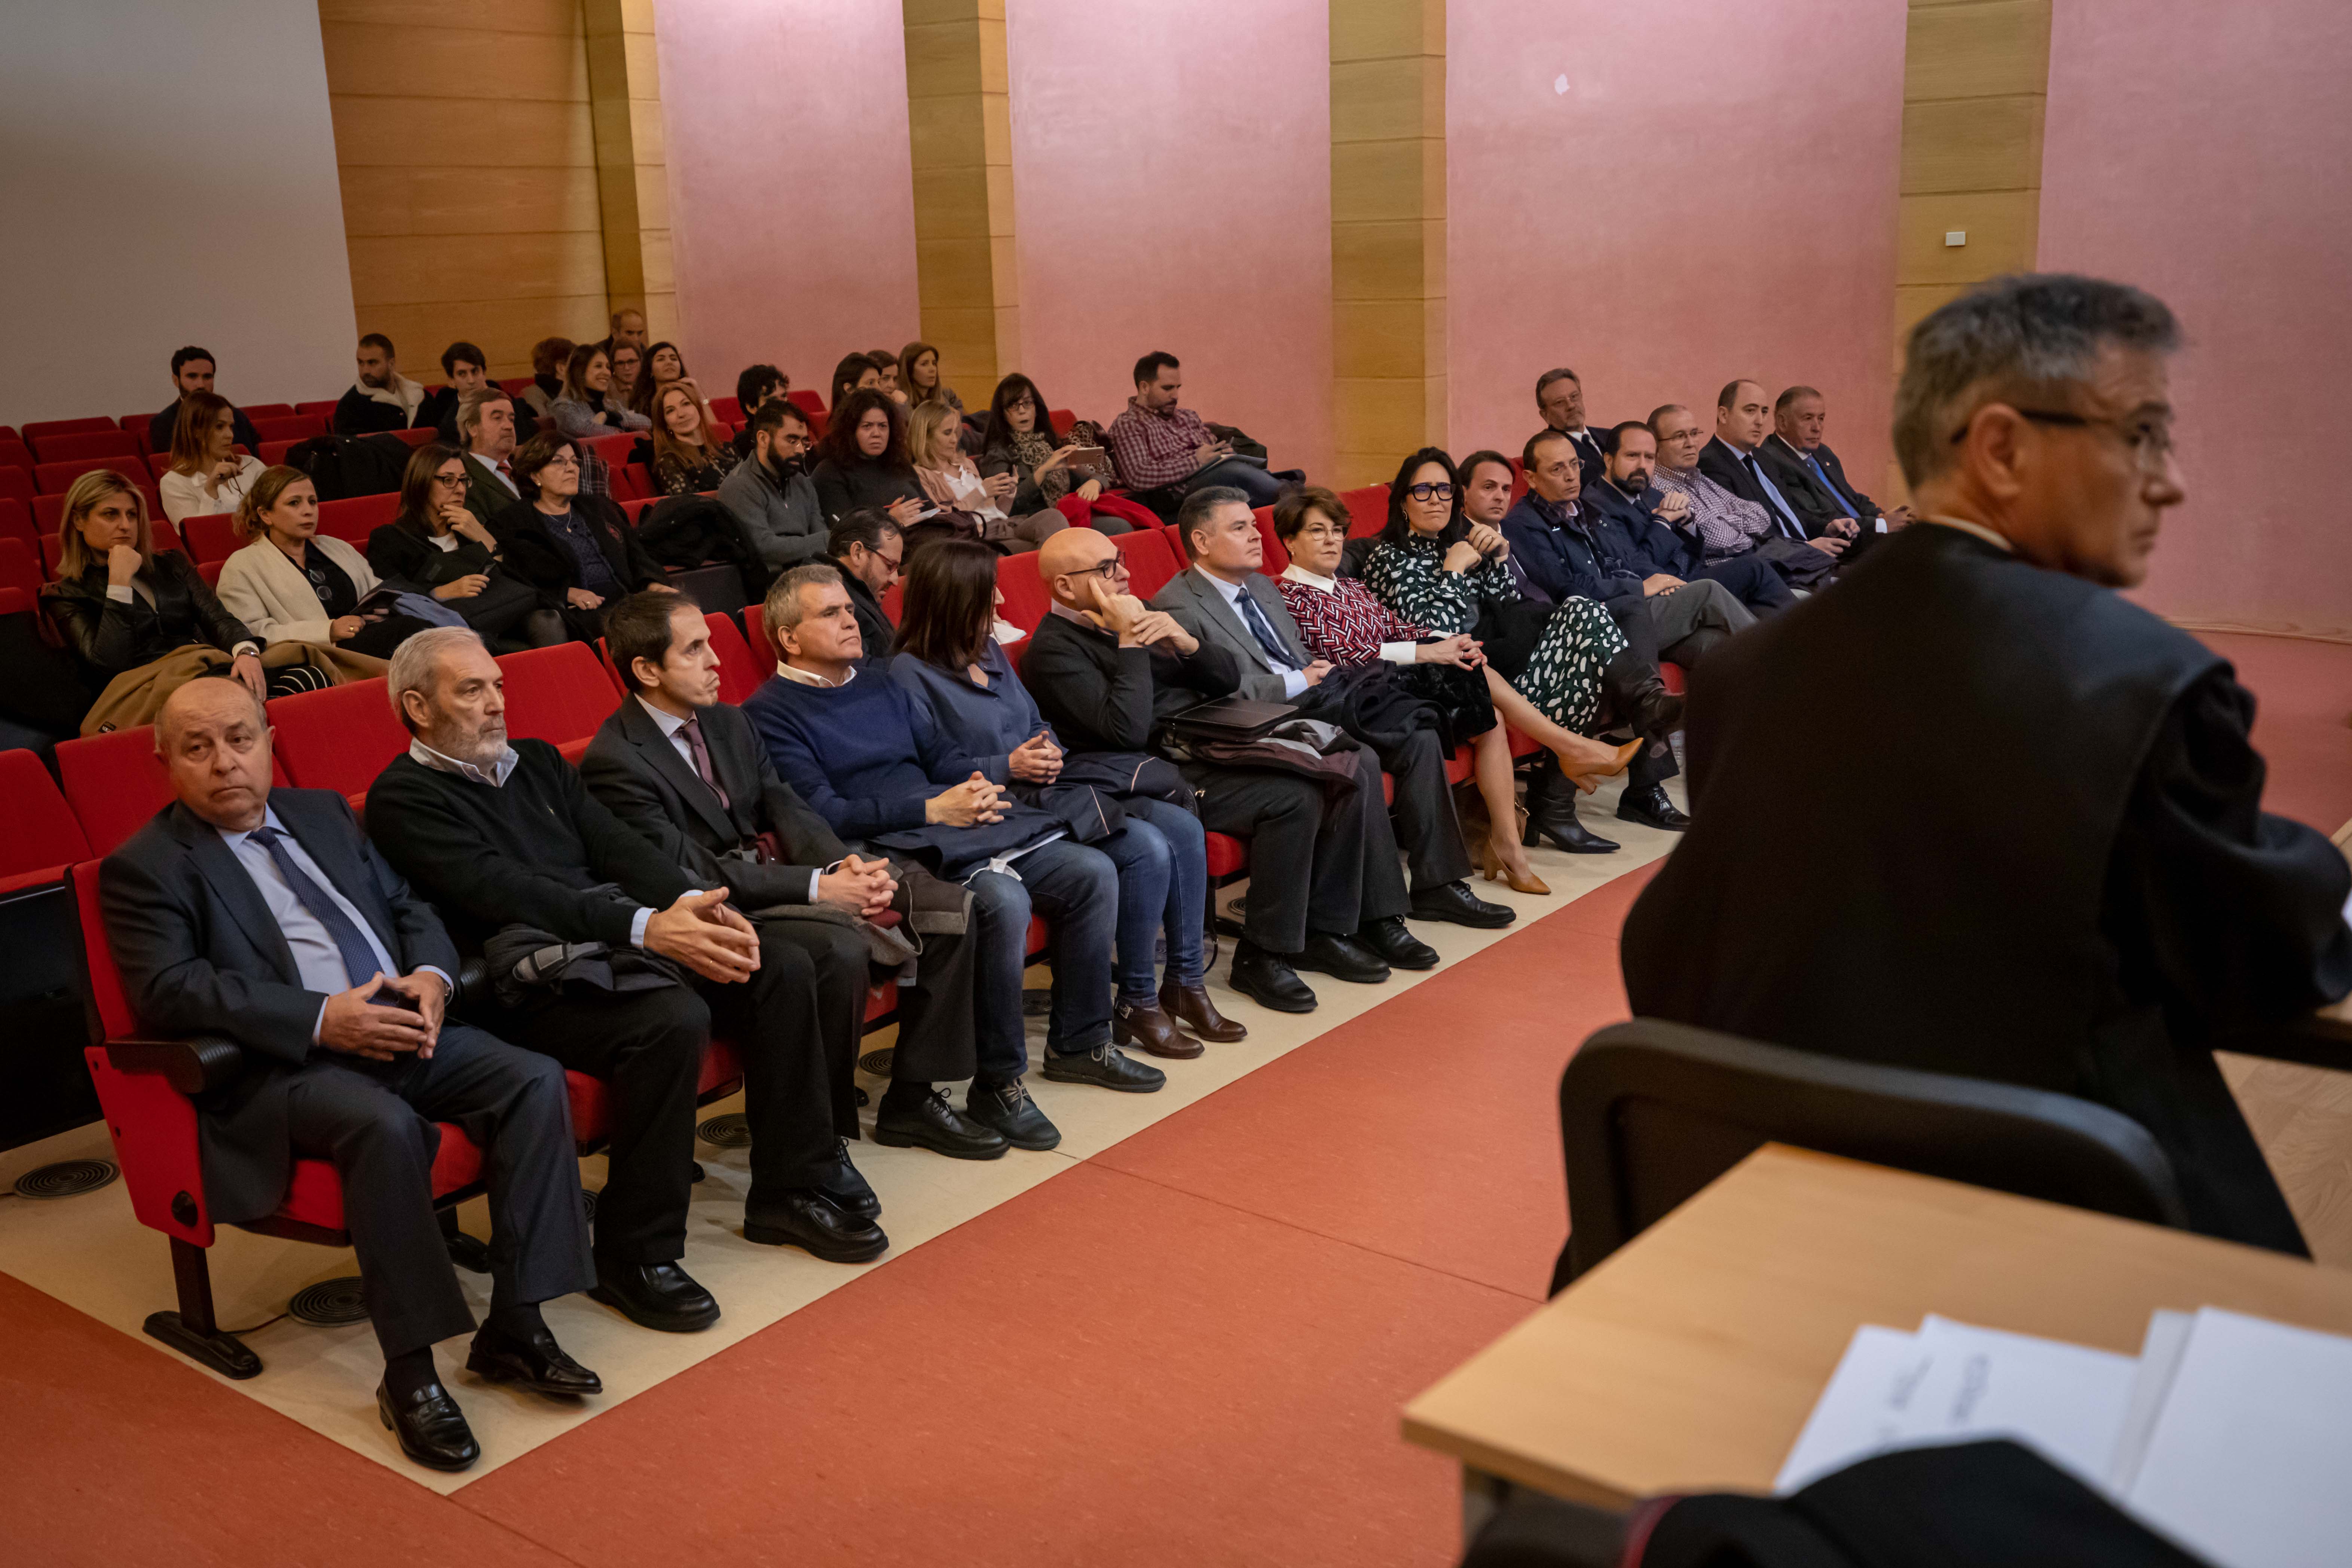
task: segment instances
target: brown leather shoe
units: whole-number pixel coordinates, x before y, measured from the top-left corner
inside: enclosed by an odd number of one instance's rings
[[[1122,1002],[1115,1005],[1113,1023],[1114,1043],[1121,1045],[1134,1044],[1150,1055],[1170,1059],[1188,1059],[1201,1057],[1204,1048],[1201,1043],[1181,1032],[1169,1014],[1157,1006],[1136,1006]]]
[[[1203,1040],[1218,1043],[1234,1043],[1246,1038],[1247,1028],[1221,1016],[1203,986],[1181,986],[1172,981],[1164,982],[1159,997],[1161,1009]]]

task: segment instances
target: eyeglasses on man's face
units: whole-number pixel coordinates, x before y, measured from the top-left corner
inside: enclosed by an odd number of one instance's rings
[[[1450,483],[1440,482],[1436,483],[1423,482],[1411,485],[1405,493],[1414,501],[1426,502],[1433,500],[1451,501],[1455,494],[1455,487]]]
[[[1129,571],[1123,557],[1116,555],[1094,566],[1072,572],[1068,575],[1075,577],[1098,575],[1109,581],[1128,576]]]
[[[2101,430],[2123,443],[2143,472],[2161,476],[2174,451],[2174,437],[2169,419],[2146,416],[2126,420],[2084,415],[2070,411],[2038,409],[2009,405],[2019,416],[2030,422],[2063,428],[2086,428]],[[1950,437],[1955,446],[1966,438],[1969,427],[1965,425]]]

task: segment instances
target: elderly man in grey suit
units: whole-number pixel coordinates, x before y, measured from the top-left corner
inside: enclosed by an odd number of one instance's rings
[[[1150,607],[1169,614],[1192,637],[1234,655],[1243,670],[1241,695],[1255,700],[1297,702],[1308,717],[1345,725],[1336,705],[1319,706],[1313,692],[1332,670],[1328,662],[1311,658],[1280,595],[1261,572],[1263,547],[1247,498],[1239,489],[1208,486],[1186,497],[1176,522],[1192,563],[1153,597]],[[1516,912],[1477,899],[1466,884],[1472,867],[1444,770],[1446,759],[1434,731],[1417,727],[1402,737],[1381,736],[1378,761],[1395,779],[1393,837],[1409,857],[1412,881],[1408,916],[1486,929],[1509,924]],[[1372,738],[1349,730],[1360,742]]]

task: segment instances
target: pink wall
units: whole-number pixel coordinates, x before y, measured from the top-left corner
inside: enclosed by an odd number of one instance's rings
[[[2334,437],[2352,348],[2352,118],[2344,111],[2344,80],[2352,71],[2352,11],[2339,0],[2277,0],[2219,12],[2195,0],[2062,0],[2053,16],[2039,247],[2042,268],[2093,273],[2144,286],[2179,314],[2189,343],[2174,363],[2172,384],[2189,499],[2169,522],[2141,597],[2153,608],[2177,618],[2352,636],[2352,543]]]
[[[1830,440],[1859,483],[1873,487],[1886,465],[1906,12],[1889,0],[1817,0],[1808,5],[1727,5],[1703,0],[1485,0],[1448,7],[1449,387],[1453,449],[1492,444],[1513,451],[1538,424],[1531,389],[1542,370],[1561,363],[1580,373],[1595,422],[1638,418],[1670,400],[1710,410],[1722,383],[1743,374],[1778,390],[1797,380],[1821,387],[1830,403]]]
[[[775,362],[802,387],[824,388],[835,362],[852,350],[901,344],[918,335],[919,311],[903,26],[899,5],[805,0],[697,0],[655,8],[682,350],[709,396],[731,394],[734,375],[749,363]]]
[[[1056,404],[1108,422],[1132,395],[1130,366],[1145,352],[1163,348],[1183,361],[1184,401],[1211,419],[1238,426],[1268,444],[1275,466],[1327,470],[1332,455],[1328,25],[1327,0],[1187,0],[1183,5],[1107,5],[1096,0],[1007,0],[1022,338],[1021,365]]]

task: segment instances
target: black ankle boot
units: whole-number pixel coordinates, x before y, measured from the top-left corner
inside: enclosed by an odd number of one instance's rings
[[[1533,849],[1548,840],[1562,852],[1576,854],[1609,853],[1620,847],[1619,843],[1601,837],[1584,826],[1576,814],[1576,787],[1562,775],[1556,754],[1545,754],[1528,784],[1525,804],[1528,817],[1522,832],[1522,846]]]
[[[1649,741],[1664,741],[1683,721],[1683,699],[1668,691],[1655,666],[1645,662],[1629,649],[1620,653],[1602,671],[1602,689],[1618,723]]]

